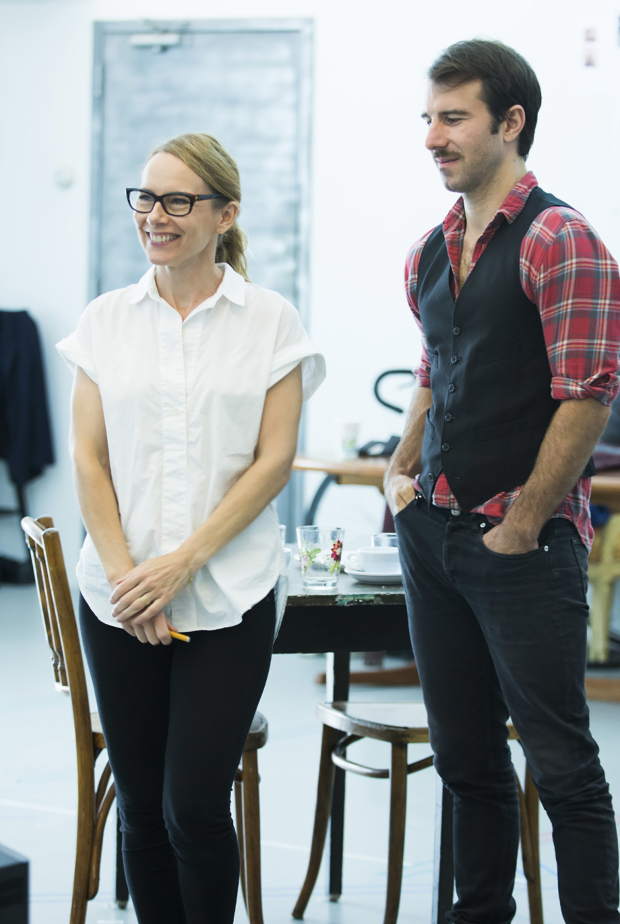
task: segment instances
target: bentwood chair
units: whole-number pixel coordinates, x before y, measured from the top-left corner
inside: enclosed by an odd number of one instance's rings
[[[261,885],[260,818],[259,781],[257,751],[266,744],[268,735],[268,724],[266,718],[258,711],[255,716],[245,746],[241,766],[237,772],[234,785],[236,825],[240,856],[240,878],[243,897],[250,924],[263,924]]]
[[[331,809],[335,767],[368,777],[390,779],[390,808],[388,854],[387,889],[384,924],[396,924],[401,894],[405,835],[407,776],[433,765],[433,756],[407,764],[407,744],[429,743],[429,734],[426,710],[422,703],[376,703],[336,702],[317,705],[317,714],[323,724],[323,733],[314,828],[307,874],[292,915],[295,919],[302,919],[316,882],[324,849]],[[543,924],[538,833],[538,797],[527,766],[523,788],[517,776],[517,784],[521,815],[521,843],[524,872],[527,882],[530,917],[531,924]],[[346,749],[364,737],[391,743],[391,765],[389,769],[378,769],[355,763],[346,756]],[[518,741],[518,735],[512,724],[507,724],[508,738]]]
[[[595,536],[588,563],[588,578],[592,593],[590,612],[590,624],[591,630],[588,649],[588,661],[603,663],[609,658],[609,631],[615,583],[620,577],[620,513],[614,512],[604,525],[595,529]]]
[[[105,741],[97,713],[90,712],[81,648],[59,535],[50,517],[41,517],[38,521],[26,516],[21,523],[31,555],[43,621],[50,649],[55,688],[59,692],[70,694],[73,713],[78,771],[78,809],[76,854],[70,924],[84,924],[88,901],[96,896],[99,886],[99,874],[104,827],[115,796],[110,767],[107,761],[95,785],[95,763],[105,748]],[[125,907],[129,899],[121,861],[118,867],[116,897],[120,906]]]
[[[102,842],[106,821],[115,796],[110,766],[107,761],[96,784],[95,763],[106,747],[98,714],[90,711],[81,647],[59,534],[49,516],[35,520],[26,516],[21,522],[32,559],[42,616],[51,655],[56,691],[70,694],[74,721],[78,776],[78,817],[76,855],[70,924],[84,924],[88,902],[98,893]],[[268,728],[266,718],[257,712],[246,742],[242,762],[235,779],[235,795],[238,835],[241,855],[242,889],[250,924],[263,924],[261,903],[260,828],[257,752],[267,741]],[[122,836],[117,822],[117,855],[116,902],[123,909],[129,898],[122,862]]]

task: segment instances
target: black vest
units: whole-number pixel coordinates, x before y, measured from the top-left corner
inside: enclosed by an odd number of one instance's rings
[[[532,472],[540,446],[559,403],[550,396],[551,375],[539,311],[524,293],[520,282],[519,261],[522,241],[535,218],[548,207],[567,205],[535,186],[519,216],[510,224],[504,219],[471,272],[455,302],[450,291],[451,269],[442,226],[435,228],[422,250],[417,277],[417,303],[428,348],[433,404],[427,415],[422,452],[421,486],[430,504],[435,481],[443,469],[452,491],[462,509],[468,511],[500,493],[524,483]],[[592,461],[583,475],[594,474]]]

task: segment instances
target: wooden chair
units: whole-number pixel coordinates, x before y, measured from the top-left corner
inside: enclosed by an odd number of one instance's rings
[[[250,924],[263,924],[261,885],[260,818],[259,781],[257,750],[266,745],[268,734],[268,723],[263,714],[256,712],[245,746],[241,766],[237,772],[234,787],[236,824],[240,855],[240,878],[243,897]]]
[[[433,758],[429,756],[411,764],[407,764],[407,744],[430,742],[425,705],[418,703],[371,703],[336,702],[318,705],[317,714],[323,723],[323,733],[314,828],[307,874],[292,915],[296,919],[302,919],[316,882],[323,854],[331,808],[335,766],[370,778],[391,778],[386,907],[383,924],[393,924],[397,921],[401,892],[405,834],[407,775],[432,766]],[[527,767],[523,786],[517,781],[521,815],[521,842],[524,872],[527,882],[531,924],[543,924],[538,831],[538,796]],[[346,755],[346,749],[364,737],[391,743],[391,769],[376,769],[352,762]],[[509,738],[518,740],[516,729],[508,724]]]
[[[588,661],[595,663],[605,663],[609,657],[609,629],[615,582],[620,576],[620,514],[613,513],[605,524],[595,530],[595,537],[588,564],[588,580],[593,592],[590,609],[590,621],[591,633],[589,642]]]
[[[74,720],[78,774],[78,817],[76,855],[70,924],[84,924],[88,902],[98,893],[103,834],[107,818],[116,794],[108,761],[95,784],[95,762],[106,746],[98,714],[90,712],[81,647],[59,534],[49,516],[35,520],[26,516],[21,522],[32,559],[44,626],[50,648],[55,687],[59,692],[70,693]],[[240,845],[243,895],[251,924],[262,924],[260,860],[260,826],[257,751],[266,744],[268,732],[267,720],[257,712],[247,739],[241,765],[235,780],[235,794],[238,834]],[[117,823],[117,861],[116,902],[123,909],[129,898],[122,862],[122,843],[120,828]]]

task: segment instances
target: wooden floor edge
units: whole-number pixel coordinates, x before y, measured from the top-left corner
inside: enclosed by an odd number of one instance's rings
[[[350,672],[350,683],[380,686],[418,686],[420,682],[416,664],[412,662],[409,664],[394,668],[382,668],[375,670],[354,671]],[[314,680],[317,685],[326,684],[326,673],[319,673]]]
[[[620,678],[598,677],[587,676],[585,682],[586,694],[588,699],[592,700],[612,702],[620,702]]]
[[[364,684],[382,686],[409,686],[420,684],[415,665],[411,664],[404,667],[374,671],[368,671],[352,672],[350,680],[352,684]],[[598,677],[587,676],[585,682],[586,694],[588,699],[594,701],[620,702],[620,678]],[[314,681],[318,684],[325,684],[326,678],[325,673],[319,673]]]

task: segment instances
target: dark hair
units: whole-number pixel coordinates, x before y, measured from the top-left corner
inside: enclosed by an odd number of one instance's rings
[[[508,110],[515,105],[521,105],[525,113],[525,124],[518,140],[518,154],[526,158],[533,142],[542,97],[539,82],[533,70],[526,60],[512,48],[498,41],[474,39],[456,43],[447,48],[429,68],[428,76],[435,83],[454,87],[477,79],[482,81],[482,100],[487,106],[494,122],[492,132],[496,133]]]

